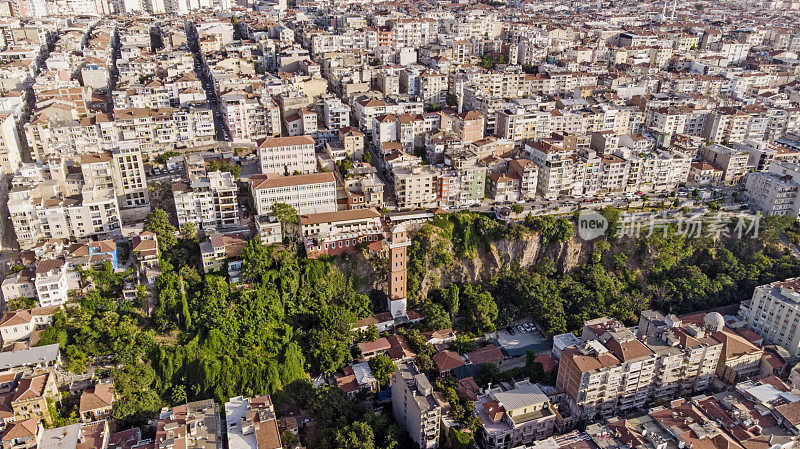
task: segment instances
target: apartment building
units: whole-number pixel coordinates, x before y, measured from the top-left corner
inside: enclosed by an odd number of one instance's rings
[[[735,143],[744,141],[747,136],[748,124],[750,120],[750,116],[745,112],[738,108],[730,107],[723,107],[709,115],[706,124],[703,137],[709,141],[719,143]]]
[[[111,170],[113,185],[121,215],[123,219],[130,217],[143,217],[149,210],[149,194],[141,151],[134,142],[123,142],[111,152]]]
[[[348,176],[344,181],[345,194],[347,195],[348,209],[379,208],[383,207],[384,203],[384,182],[378,177],[376,168],[367,164],[363,164],[348,170]]]
[[[480,140],[484,137],[484,117],[482,113],[477,111],[470,111],[459,114],[452,115],[452,129],[454,134],[460,139],[463,144],[468,144]]]
[[[257,175],[253,176],[250,182],[250,188],[257,214],[263,215],[271,213],[271,206],[276,203],[285,203],[295,208],[299,214],[307,214],[329,212],[334,212],[338,209],[336,198],[337,185],[333,173],[326,172],[301,175],[279,176],[273,176]]]
[[[572,156],[573,152],[558,145],[545,142],[538,141],[525,146],[525,151],[528,157],[538,168],[537,191],[547,199],[554,199],[566,192],[572,191],[574,178],[574,162]]]
[[[54,371],[45,371],[47,372],[35,374],[29,373],[20,378],[16,388],[10,395],[8,399],[14,421],[22,421],[33,418],[42,420],[48,424],[52,423],[54,417],[51,416],[48,401],[53,401],[60,397],[55,377]]]
[[[39,260],[36,264],[35,276],[34,281],[37,297],[40,307],[59,306],[68,301],[67,266],[63,259],[60,258],[56,259],[51,259]]]
[[[350,116],[351,108],[345,104],[338,98],[330,98],[323,101],[323,123],[326,128],[332,130],[337,130],[351,126],[350,125]]]
[[[248,141],[280,136],[282,127],[280,108],[271,98],[242,91],[229,91],[220,95],[220,107],[223,118],[234,140]]]
[[[21,163],[21,145],[17,127],[17,120],[15,114],[11,113],[0,113],[0,172],[7,174],[11,174],[16,173]]]
[[[268,138],[260,143],[258,151],[262,174],[293,174],[297,172],[302,174],[315,172],[316,167],[315,140],[309,135],[300,136]]]
[[[619,411],[640,408],[656,397],[665,398],[702,391],[710,386],[721,355],[722,343],[713,337],[713,333],[720,331],[724,324],[710,319],[701,327],[693,323],[685,324],[676,318],[668,317],[662,319],[648,312],[643,315],[642,321],[658,323],[648,326],[639,325],[638,336],[614,320],[602,318],[587,322],[584,327],[581,345],[562,349],[556,385],[565,390],[575,413],[590,418],[597,415],[608,416]]]
[[[800,278],[793,278],[783,281],[778,281],[756,287],[752,297],[749,301],[743,301],[739,310],[739,317],[747,323],[748,327],[764,338],[764,344],[775,344],[783,347],[793,356],[800,356],[800,331],[797,326],[800,321]]]
[[[422,101],[408,101],[388,102],[381,99],[363,99],[354,101],[351,106],[359,128],[364,132],[368,134],[372,132],[373,119],[379,115],[394,114],[420,114],[424,113]]]
[[[383,228],[380,213],[370,207],[365,209],[348,210],[332,212],[300,215],[300,229],[305,243],[306,255],[310,258],[316,258],[322,255],[336,255],[346,253],[356,253],[358,243],[364,242],[373,247],[372,243],[383,241]]]
[[[702,154],[703,160],[718,167],[723,170],[722,182],[727,185],[732,185],[741,181],[748,170],[747,166],[749,158],[749,153],[743,150],[729,147],[718,144],[711,144],[703,149]]]
[[[361,160],[363,156],[363,152],[365,147],[365,135],[355,127],[349,126],[338,129],[339,142],[341,143],[342,154],[335,157],[332,155],[336,161],[343,158],[348,157],[352,160]]]
[[[116,110],[114,114],[114,123],[119,132],[120,139],[134,141],[138,143],[142,152],[150,152],[159,150],[170,145],[190,143],[195,146],[212,142],[215,134],[213,111],[209,106],[191,106],[189,107],[152,109],[148,108],[139,108]]]
[[[774,162],[766,172],[755,172],[747,174],[745,181],[745,194],[751,208],[768,215],[786,215],[796,218],[800,215],[800,165],[793,163],[784,162],[776,164]]]
[[[223,449],[222,432],[218,407],[214,401],[210,399],[181,404],[170,410],[162,411],[157,422],[155,437],[153,442],[155,449],[168,449],[175,446],[175,440],[182,440],[186,449]],[[187,438],[190,434],[192,438]]]
[[[225,419],[227,426],[228,449],[282,449],[281,437],[273,404],[269,395],[250,398],[238,397],[231,398],[224,406]]]
[[[440,425],[443,407],[446,403],[440,393],[434,391],[425,374],[420,372],[413,362],[405,362],[396,366],[395,372],[392,383],[392,403],[394,419],[408,432],[410,438],[422,449],[435,449],[439,447]]]
[[[438,21],[426,18],[402,18],[389,21],[392,33],[394,49],[399,49],[407,47],[415,49],[425,45],[436,41],[438,34]]]
[[[415,209],[433,207],[437,206],[437,194],[436,185],[437,173],[431,166],[415,166],[407,167],[393,168],[392,172],[394,179],[394,192],[398,209]]]
[[[30,248],[39,240],[53,238],[80,238],[92,236],[105,237],[114,237],[121,232],[121,217],[113,189],[97,189],[90,185],[82,187],[72,195],[66,196],[63,189],[54,181],[31,185],[18,185],[10,192],[8,205],[13,226],[21,248]]]
[[[236,224],[238,213],[238,207],[236,197],[238,189],[235,181],[230,173],[218,171],[209,173],[206,177],[195,179],[191,183],[179,182],[172,183],[172,188],[179,228],[188,223],[193,223],[198,229],[207,230],[229,227]]]
[[[513,387],[507,390],[500,387],[491,388],[475,402],[476,414],[480,420],[482,429],[481,436],[482,447],[489,449],[506,449],[524,446],[553,435],[557,413],[548,396],[544,394],[540,387],[526,380],[514,383]]]

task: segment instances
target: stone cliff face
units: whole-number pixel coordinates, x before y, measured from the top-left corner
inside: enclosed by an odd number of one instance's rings
[[[524,267],[529,267],[546,258],[552,258],[559,272],[569,272],[584,263],[592,247],[592,243],[587,243],[576,236],[565,242],[542,245],[538,234],[528,233],[517,239],[504,239],[479,245],[475,257],[456,259],[451,266],[437,268],[429,260],[421,285],[421,294],[425,295],[430,288],[437,285],[445,287],[452,283],[475,283],[488,280],[504,266],[516,263]],[[364,292],[374,289],[385,289],[385,276],[379,268],[378,256],[370,255],[371,262],[360,254],[352,258],[345,269],[366,281],[362,286]]]
[[[438,268],[429,265],[422,282],[421,289],[423,295],[438,282],[438,286],[445,287],[451,283],[473,283],[486,281],[499,272],[503,266],[518,264],[524,267],[529,267],[548,257],[554,260],[556,268],[562,272],[570,272],[585,261],[591,245],[576,237],[568,241],[542,245],[538,234],[527,234],[518,239],[504,239],[492,242],[487,245],[479,245],[476,257],[457,259],[454,264],[448,267]]]

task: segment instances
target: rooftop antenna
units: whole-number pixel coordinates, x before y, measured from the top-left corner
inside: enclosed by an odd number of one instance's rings
[[[667,4],[669,0],[665,0],[664,3],[663,10],[662,8],[661,21],[663,23],[665,21],[667,8]]]
[[[677,0],[674,0],[673,5],[671,17],[671,21],[675,22],[677,4]]]

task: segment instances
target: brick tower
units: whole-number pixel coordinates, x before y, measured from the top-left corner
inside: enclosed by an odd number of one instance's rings
[[[395,319],[407,319],[407,314],[406,310],[407,306],[406,292],[407,280],[407,248],[410,244],[403,224],[394,226],[390,231],[389,248],[389,264],[388,301],[389,310]]]

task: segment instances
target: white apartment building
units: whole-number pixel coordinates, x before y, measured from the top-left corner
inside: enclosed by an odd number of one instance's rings
[[[178,221],[180,228],[186,223],[192,223],[198,228],[206,231],[235,225],[238,212],[236,197],[238,189],[232,175],[227,172],[216,171],[209,173],[206,177],[193,180],[190,184],[179,182],[173,183],[172,188]]]
[[[424,111],[422,101],[404,101],[396,103],[389,103],[383,100],[372,99],[368,100],[354,101],[351,105],[359,127],[364,133],[371,133],[374,117],[387,114],[422,114]]]
[[[392,383],[392,405],[395,419],[407,431],[411,438],[421,449],[434,449],[438,448],[440,432],[440,420],[442,416],[443,400],[435,394],[431,385],[425,374],[420,372],[412,362],[406,362],[397,366]]]
[[[430,166],[400,167],[391,169],[394,179],[394,190],[397,207],[403,209],[413,209],[437,207],[437,172]]]
[[[148,188],[141,150],[134,142],[123,142],[112,151],[112,173],[114,188],[117,198],[118,206],[124,219],[142,217],[150,208]]]
[[[0,113],[0,172],[7,174],[12,174],[17,172],[21,163],[21,146],[17,128],[17,123],[15,114],[9,113]]]
[[[668,399],[705,390],[712,384],[723,344],[712,336],[724,327],[724,320],[719,316],[721,322],[708,322],[701,327],[692,323],[683,323],[674,316],[663,317],[651,316],[649,310],[642,313],[637,336],[611,318],[601,318],[585,322],[581,344],[562,349],[556,385],[567,393],[569,404],[577,415],[591,419],[598,415],[607,417],[620,411],[640,408],[655,398]]]
[[[560,146],[548,144],[543,142],[535,142],[532,144],[526,145],[525,150],[530,160],[538,166],[537,191],[547,199],[554,199],[565,192],[571,191],[575,180],[574,173],[574,162],[572,158],[572,151],[566,150]]]
[[[155,151],[177,144],[185,144],[200,145],[212,142],[215,134],[213,112],[208,106],[192,107],[149,109],[144,108],[119,110],[115,111],[114,121],[121,140],[136,141],[143,152]]]
[[[68,301],[67,270],[67,265],[63,259],[47,259],[36,262],[36,272],[34,281],[38,300],[40,307],[56,306],[60,306]]]
[[[230,91],[220,95],[220,104],[222,115],[234,140],[248,141],[281,135],[281,118],[280,109],[270,97],[252,95],[243,91]]]
[[[103,237],[119,235],[121,231],[121,219],[117,202],[113,189],[95,189],[91,187],[84,187],[77,195],[63,196],[56,182],[51,181],[33,186],[15,186],[10,193],[8,205],[12,222],[20,247],[24,249],[30,248],[39,240],[53,238],[80,238],[92,236]]]
[[[710,114],[707,120],[703,137],[709,141],[719,143],[736,143],[744,141],[747,137],[748,125],[750,120],[750,116],[738,108],[728,107],[724,107]]]
[[[262,174],[291,174],[295,172],[306,173],[313,173],[316,168],[315,141],[310,135],[301,136],[266,138],[259,146],[258,152]]]
[[[800,165],[787,162],[781,162],[776,164],[771,164],[767,172],[755,172],[747,174],[745,181],[745,194],[750,205],[754,209],[768,215],[787,215],[797,218],[800,214]]]
[[[715,165],[723,170],[723,174],[722,181],[727,185],[731,185],[740,182],[748,170],[749,153],[745,150],[728,147],[716,143],[703,148],[702,156],[704,161]]]
[[[329,98],[324,100],[323,105],[323,121],[326,128],[330,130],[336,130],[350,126],[350,116],[351,108],[345,104],[338,98]]]
[[[329,212],[337,211],[336,188],[336,181],[333,173],[327,172],[298,175],[284,176],[274,176],[254,175],[250,182],[251,192],[256,210],[258,215],[265,215],[271,213],[271,206],[276,203],[285,203],[295,208],[299,214],[305,214]]]
[[[800,356],[800,332],[797,327],[800,322],[800,278],[793,278],[783,281],[779,281],[756,287],[751,300],[742,302],[739,311],[739,315],[753,331],[764,337],[764,345],[775,344],[787,349],[792,356]]]
[[[393,39],[393,47],[396,49],[407,47],[415,49],[430,43],[434,43],[437,39],[439,29],[437,20],[425,18],[403,18],[390,21],[390,25],[392,29]]]

